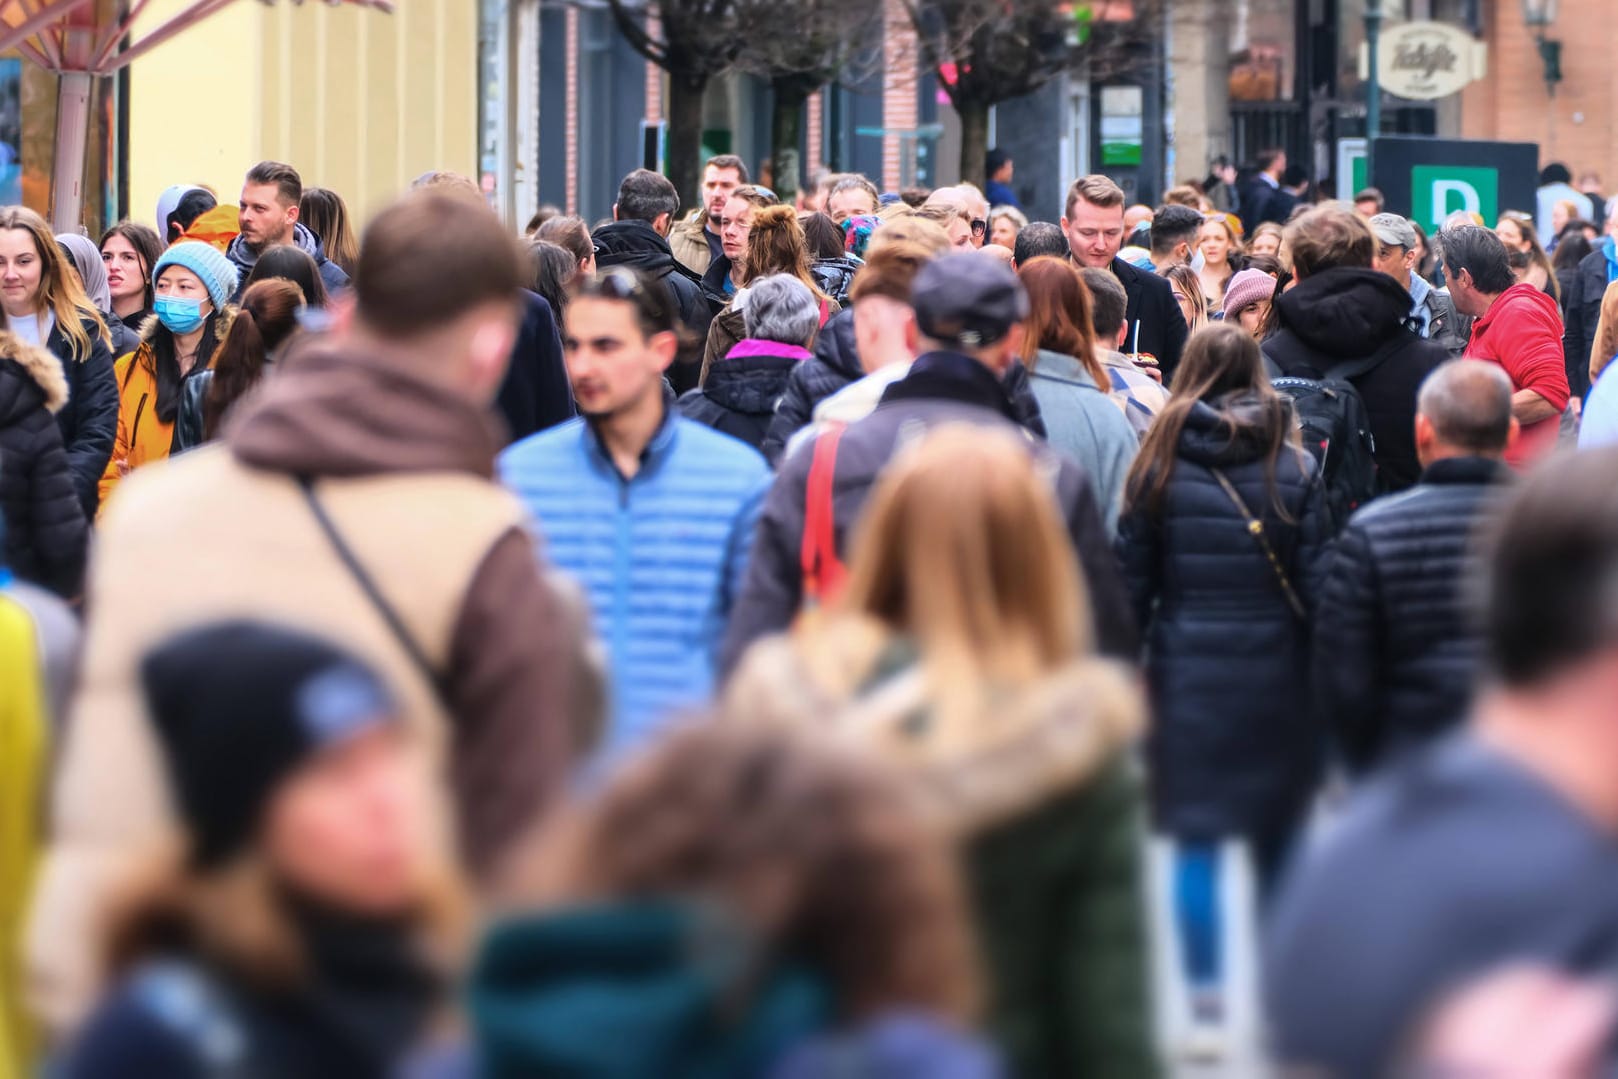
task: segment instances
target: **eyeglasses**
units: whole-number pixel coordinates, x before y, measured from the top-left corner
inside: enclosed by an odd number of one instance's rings
[[[979,219],[973,219],[970,223],[973,236],[983,236],[987,233],[988,224],[985,220]]]

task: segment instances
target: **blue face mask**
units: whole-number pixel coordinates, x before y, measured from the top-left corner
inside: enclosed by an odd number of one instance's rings
[[[182,335],[195,331],[203,324],[205,317],[201,311],[201,301],[182,297],[165,295],[155,297],[154,310],[162,325],[173,333]]]

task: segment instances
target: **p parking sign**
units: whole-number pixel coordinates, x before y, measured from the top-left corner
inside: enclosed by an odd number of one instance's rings
[[[1512,209],[1535,213],[1539,147],[1533,144],[1398,137],[1376,139],[1374,183],[1383,191],[1390,211],[1406,213],[1429,233],[1441,227],[1447,217],[1458,211],[1479,214],[1491,228],[1503,210]]]

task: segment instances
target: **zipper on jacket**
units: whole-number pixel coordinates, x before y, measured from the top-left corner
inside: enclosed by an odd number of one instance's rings
[[[148,397],[148,393],[143,393],[140,398],[131,428],[129,440],[130,451],[132,454],[137,444],[138,429]]]

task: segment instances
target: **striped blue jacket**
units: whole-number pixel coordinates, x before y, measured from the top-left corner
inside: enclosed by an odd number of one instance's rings
[[[760,454],[742,442],[670,413],[646,449],[639,472],[626,481],[587,422],[577,419],[532,436],[508,448],[499,459],[501,478],[535,516],[549,562],[577,579],[588,593],[597,632],[608,650],[613,694],[603,751],[610,759],[643,742],[678,711],[704,704],[712,695],[718,649],[744,570],[770,471]]]

